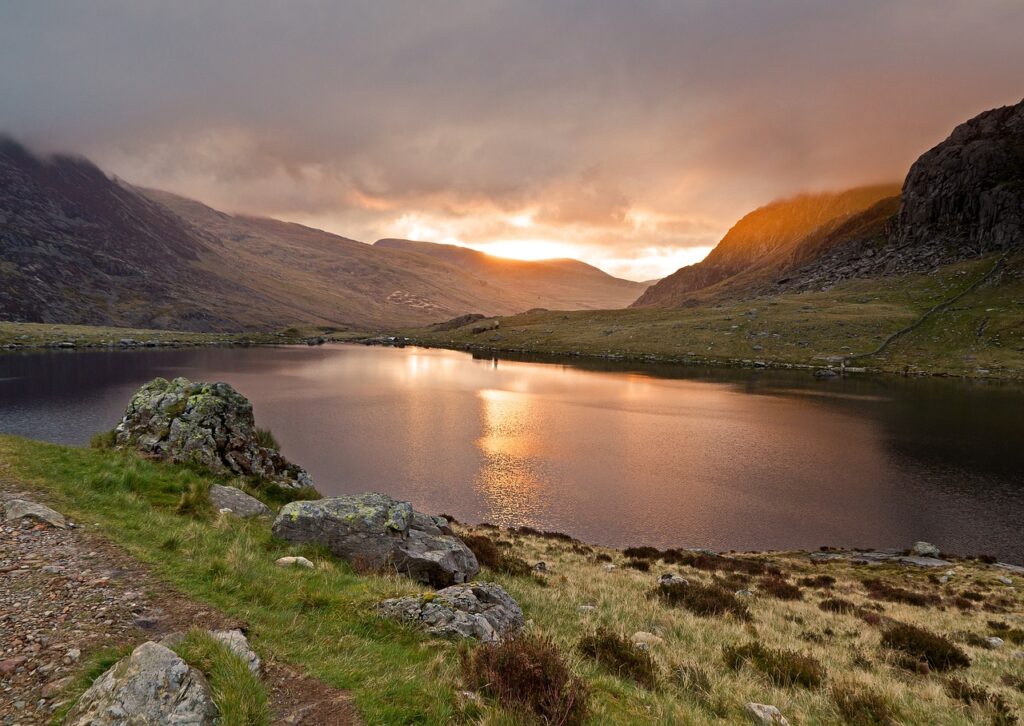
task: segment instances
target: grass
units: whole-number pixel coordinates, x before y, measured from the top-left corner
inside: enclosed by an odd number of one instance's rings
[[[970,659],[964,651],[948,639],[924,628],[902,623],[897,623],[888,627],[882,634],[882,645],[901,652],[915,659],[926,663],[932,669],[942,671],[968,667],[971,663]]]
[[[920,319],[927,311],[965,289],[992,267],[995,256],[942,267],[933,273],[846,281],[827,291],[765,295],[744,299],[709,301],[695,308],[563,312],[535,311],[501,318],[498,333],[473,334],[471,325],[454,331],[408,330],[401,332],[416,344],[547,355],[560,354],[655,362],[682,362],[694,364],[752,365],[758,361],[785,366],[821,366],[875,350],[885,338]],[[859,359],[850,364],[883,371],[1012,378],[1024,375],[1024,254],[1008,260],[1000,285],[982,285],[898,340],[879,356]]]
[[[771,683],[778,687],[788,687],[799,686],[807,688],[817,688],[824,682],[826,675],[825,667],[812,656],[781,648],[769,648],[756,641],[745,645],[733,646],[724,646],[723,651],[723,659],[730,668],[737,670],[746,664],[751,665],[766,676]]]
[[[219,726],[269,726],[271,720],[266,689],[258,676],[251,672],[245,662],[207,632],[200,630],[192,630],[172,648],[183,660],[202,671],[206,675],[216,704],[220,713]]]
[[[649,689],[657,685],[657,665],[648,652],[635,645],[631,641],[611,630],[601,627],[594,632],[583,637],[579,644],[579,649],[582,654],[598,663],[611,672],[621,677],[630,679]]]
[[[276,450],[280,450],[280,445],[272,432],[268,429],[256,427],[255,430],[255,439],[257,444],[264,448]]]
[[[751,616],[748,608],[730,591],[714,583],[704,584],[692,582],[687,584],[679,583],[660,584],[654,593],[656,597],[667,604],[684,608],[697,615],[708,617],[731,615],[740,620],[749,620]]]
[[[984,594],[987,601],[1008,598],[1004,613],[870,600],[862,583],[867,568],[839,561],[813,566],[801,552],[683,559],[701,566],[677,564],[690,584],[733,595],[720,578],[738,576],[764,577],[774,572],[791,582],[828,575],[833,580],[826,590],[805,586],[802,600],[781,600],[758,592],[738,600],[749,617],[705,616],[660,597],[650,597],[662,568],[644,572],[626,567],[624,552],[549,535],[456,525],[459,533],[490,538],[497,552],[529,562],[546,561],[546,572],[528,578],[486,568],[481,577],[499,582],[521,605],[530,624],[525,634],[548,640],[588,693],[586,723],[743,723],[743,705],[750,701],[775,704],[792,723],[827,724],[843,722],[836,687],[852,692],[850,707],[869,714],[872,695],[884,699],[898,723],[964,726],[977,720],[980,708],[950,699],[941,677],[905,670],[882,639],[893,621],[909,624],[947,639],[960,631],[1003,633],[1024,627],[1024,605],[1019,589],[998,584],[999,569],[976,560],[956,560],[955,585],[929,581],[925,571],[888,564],[870,567],[872,577],[903,588],[942,596],[968,589]],[[247,623],[249,640],[263,658],[292,664],[336,687],[350,690],[366,723],[477,723],[487,726],[520,726],[530,720],[522,709],[505,707],[497,696],[484,694],[480,701],[458,695],[474,685],[466,676],[459,644],[425,637],[409,627],[376,617],[373,605],[388,597],[420,593],[423,587],[399,578],[360,575],[317,548],[297,548],[272,540],[267,523],[176,512],[183,493],[209,482],[200,473],[111,450],[63,447],[0,436],[0,475],[38,489],[38,498],[71,516],[73,520],[118,542],[169,586]],[[780,686],[753,664],[734,670],[723,662],[723,647],[754,642],[769,651],[794,651],[827,665],[831,678],[818,688]],[[579,642],[600,628],[626,635],[643,630],[661,637],[646,651],[660,676],[654,689],[579,652]],[[1024,662],[1014,658],[1015,645],[1008,641],[1000,650],[960,646],[972,662],[957,673],[1003,698],[1010,711],[1024,709],[1024,694],[1014,686],[1024,678]],[[316,563],[313,570],[276,568],[275,558],[300,553]],[[820,602],[842,599],[854,609],[822,610]],[[861,611],[878,615],[875,627],[860,619]],[[82,660],[98,657],[117,657],[85,652]],[[806,632],[825,635],[808,641]]]

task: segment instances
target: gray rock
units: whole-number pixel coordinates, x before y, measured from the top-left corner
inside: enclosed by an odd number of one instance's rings
[[[1009,571],[1024,575],[1024,566],[1022,566],[1001,562],[995,564],[995,566]]]
[[[676,574],[670,573],[665,573],[660,576],[658,580],[659,585],[663,586],[680,585],[689,585],[689,581],[686,579]]]
[[[1000,576],[996,578],[1000,583],[1007,586],[1013,586],[1013,581],[1011,578],[1004,576]]]
[[[931,557],[919,556],[904,556],[895,559],[900,563],[912,565],[920,567],[949,567],[952,563],[948,561]]]
[[[270,508],[257,499],[247,494],[236,487],[213,484],[210,489],[209,498],[212,505],[219,510],[227,509],[237,516],[245,518],[260,516],[268,516],[272,513]]]
[[[199,464],[217,475],[257,477],[287,488],[312,487],[312,479],[303,469],[290,463],[275,449],[263,447],[258,442],[251,403],[226,383],[194,383],[179,377],[171,381],[158,378],[140,388],[133,397],[115,431],[116,446],[124,448],[134,448],[145,454],[178,463]]]
[[[421,624],[431,634],[447,637],[475,638],[484,642],[495,642],[514,634],[523,628],[525,621],[521,608],[509,594],[497,584],[484,582],[475,582],[468,584],[455,585],[440,590],[436,593],[385,600],[378,605],[378,612],[386,618]]]
[[[45,523],[58,528],[63,529],[67,527],[67,523],[63,515],[48,507],[31,501],[19,499],[11,499],[0,503],[4,513],[4,517],[8,522],[26,518]]]
[[[283,506],[273,524],[273,535],[293,543],[315,542],[326,546],[333,553],[361,569],[392,570],[434,587],[443,587],[468,581],[480,570],[476,558],[461,540],[442,531],[447,524],[446,520],[416,512],[408,502],[400,502],[380,493],[366,493],[361,495],[292,502]]]
[[[314,565],[311,561],[304,557],[300,556],[284,556],[275,561],[275,565],[282,567],[299,567],[309,569],[313,569]]]
[[[939,558],[941,553],[938,547],[930,543],[922,541],[917,541],[912,548],[912,554],[920,557]]]
[[[260,674],[261,662],[259,657],[251,648],[245,635],[237,629],[223,630],[210,631],[210,635],[222,643],[233,653],[245,662],[249,670],[254,674]]]
[[[993,650],[999,649],[1003,647],[1004,643],[1003,639],[994,636],[990,636],[985,638],[986,648]]]
[[[172,724],[176,726],[202,726],[214,724],[219,715],[208,684],[200,672],[192,668],[168,648],[153,642],[148,642],[141,645],[98,678],[82,696],[63,722],[72,726],[112,726]]]
[[[744,710],[750,721],[761,726],[789,726],[789,722],[775,706],[756,703],[747,703]]]

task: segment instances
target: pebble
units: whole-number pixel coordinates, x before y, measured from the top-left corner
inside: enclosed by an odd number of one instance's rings
[[[282,567],[300,567],[310,569],[314,568],[314,564],[306,558],[301,556],[285,556],[276,560],[275,565]]]

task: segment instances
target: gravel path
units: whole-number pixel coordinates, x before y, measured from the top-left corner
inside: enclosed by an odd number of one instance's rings
[[[48,723],[54,710],[60,706],[62,688],[78,671],[80,661],[94,651],[117,646],[130,646],[199,624],[206,628],[245,628],[245,624],[176,593],[118,548],[84,526],[74,524],[63,530],[26,520],[8,522],[0,520],[0,726],[23,726]],[[360,723],[348,694],[306,676],[293,667],[265,658],[265,671],[277,723],[311,725]],[[0,500],[16,498],[40,501],[38,494],[23,490],[16,482],[0,479]]]

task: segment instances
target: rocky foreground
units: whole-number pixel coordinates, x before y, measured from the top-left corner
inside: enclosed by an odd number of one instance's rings
[[[267,450],[269,441],[224,443],[224,420],[249,422],[243,398],[227,386],[163,380],[150,389],[188,392],[129,407],[118,431],[137,434],[99,441],[117,448],[80,450],[0,437],[0,694],[0,724],[127,724],[137,714],[150,723],[332,723],[479,722],[602,723],[1017,724],[1024,701],[1024,569],[986,557],[959,557],[922,541],[905,550],[738,553],[634,547],[622,551],[589,545],[559,533],[458,524],[378,493],[279,504],[275,497],[294,489],[223,466],[226,455]],[[198,440],[208,444],[188,468],[174,462]]]

